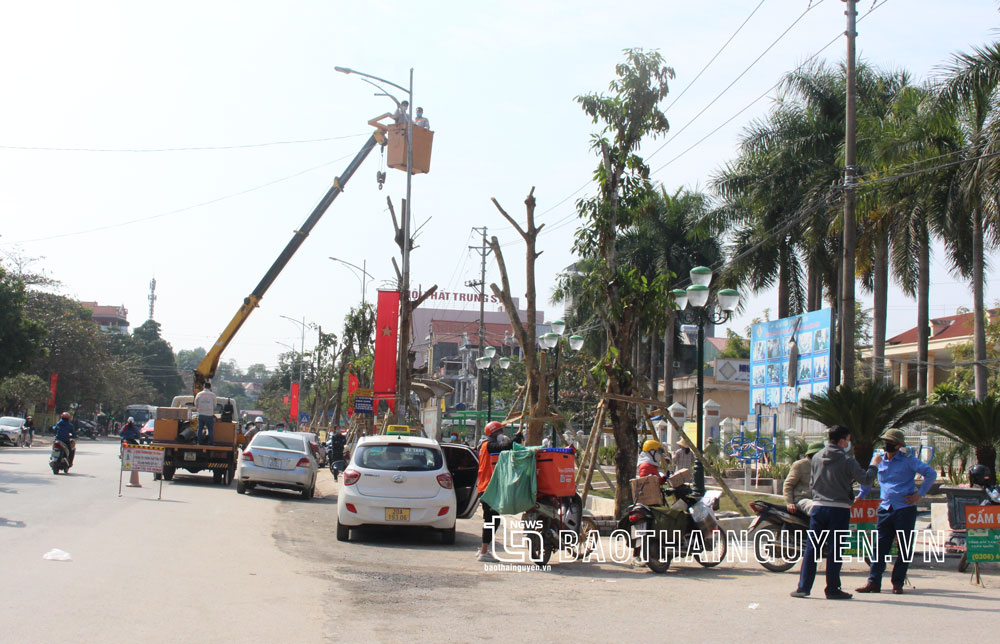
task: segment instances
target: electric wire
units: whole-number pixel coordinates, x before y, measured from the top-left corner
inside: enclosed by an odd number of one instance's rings
[[[150,153],[200,151],[209,151],[247,149],[286,145],[304,144],[349,139],[368,135],[367,132],[348,135],[308,139],[275,141],[258,143],[210,146],[190,146],[159,148],[102,148],[80,147],[34,146],[10,145],[0,144],[0,150],[75,152],[117,153]]]

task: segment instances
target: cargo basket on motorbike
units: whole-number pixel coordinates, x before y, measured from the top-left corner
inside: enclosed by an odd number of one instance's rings
[[[536,451],[537,493],[562,497],[572,496],[576,494],[575,471],[575,454],[573,448],[543,448]]]
[[[683,534],[685,530],[687,518],[687,513],[683,510],[658,506],[654,507],[650,507],[654,520],[653,528],[664,535],[666,541],[671,542],[679,542],[678,536]]]

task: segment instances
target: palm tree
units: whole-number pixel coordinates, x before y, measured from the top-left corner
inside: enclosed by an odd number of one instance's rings
[[[995,187],[1000,174],[1000,162],[995,155],[1000,151],[1000,124],[998,118],[997,90],[1000,85],[1000,42],[995,42],[971,52],[956,54],[943,69],[940,98],[944,109],[953,110],[959,121],[965,140],[965,163],[960,167],[958,187],[963,223],[972,229],[971,243],[974,328],[975,391],[977,400],[984,400],[987,395],[987,383],[984,290],[985,250],[988,234],[991,242],[995,242],[997,233],[998,206]]]
[[[990,396],[984,399],[970,402],[952,402],[946,405],[942,404],[925,407],[928,419],[937,426],[932,431],[952,439],[973,449],[978,463],[989,467],[992,473],[996,472],[997,447],[1000,442],[1000,404],[995,397]]]
[[[800,416],[818,421],[827,426],[840,425],[850,428],[855,457],[862,466],[866,466],[871,460],[875,444],[885,430],[900,427],[925,417],[927,407],[913,407],[916,395],[898,389],[891,385],[875,381],[866,381],[859,386],[842,385],[802,401],[797,409]]]

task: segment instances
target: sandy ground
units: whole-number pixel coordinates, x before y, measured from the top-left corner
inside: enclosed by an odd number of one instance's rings
[[[43,449],[0,450],[0,590],[9,602],[33,608],[19,615],[8,602],[2,640],[15,642],[168,640],[186,642],[231,640],[239,642],[312,641],[419,642],[518,641],[532,642],[767,641],[854,641],[881,636],[907,642],[993,642],[1000,627],[1000,565],[983,565],[985,588],[970,584],[970,575],[955,572],[956,560],[913,566],[905,595],[857,596],[849,602],[825,601],[819,577],[813,599],[790,599],[797,573],[772,574],[751,561],[706,569],[693,562],[675,562],[665,576],[625,563],[554,563],[549,571],[488,571],[475,559],[481,524],[475,519],[459,521],[456,545],[442,546],[437,535],[417,530],[356,530],[348,544],[335,541],[337,484],[323,471],[318,497],[307,503],[288,493],[262,491],[246,496],[210,483],[209,477],[184,477],[163,486],[164,501],[156,501],[156,488],[145,474],[142,488],[117,496],[117,454],[114,444],[84,444],[69,477],[51,475]],[[849,590],[864,583],[867,568],[856,562],[845,566],[844,587]],[[41,556],[53,546],[70,552],[71,562],[44,561]]]

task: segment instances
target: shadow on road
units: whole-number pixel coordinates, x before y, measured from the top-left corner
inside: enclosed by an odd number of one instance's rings
[[[17,520],[11,520],[1,517],[0,518],[0,527],[23,528],[27,525],[23,521]]]
[[[4,484],[12,486],[27,485],[52,485],[55,475],[50,474],[46,475],[40,474],[24,474],[16,472],[4,472],[2,475]],[[10,493],[17,493],[17,490],[10,490]]]

